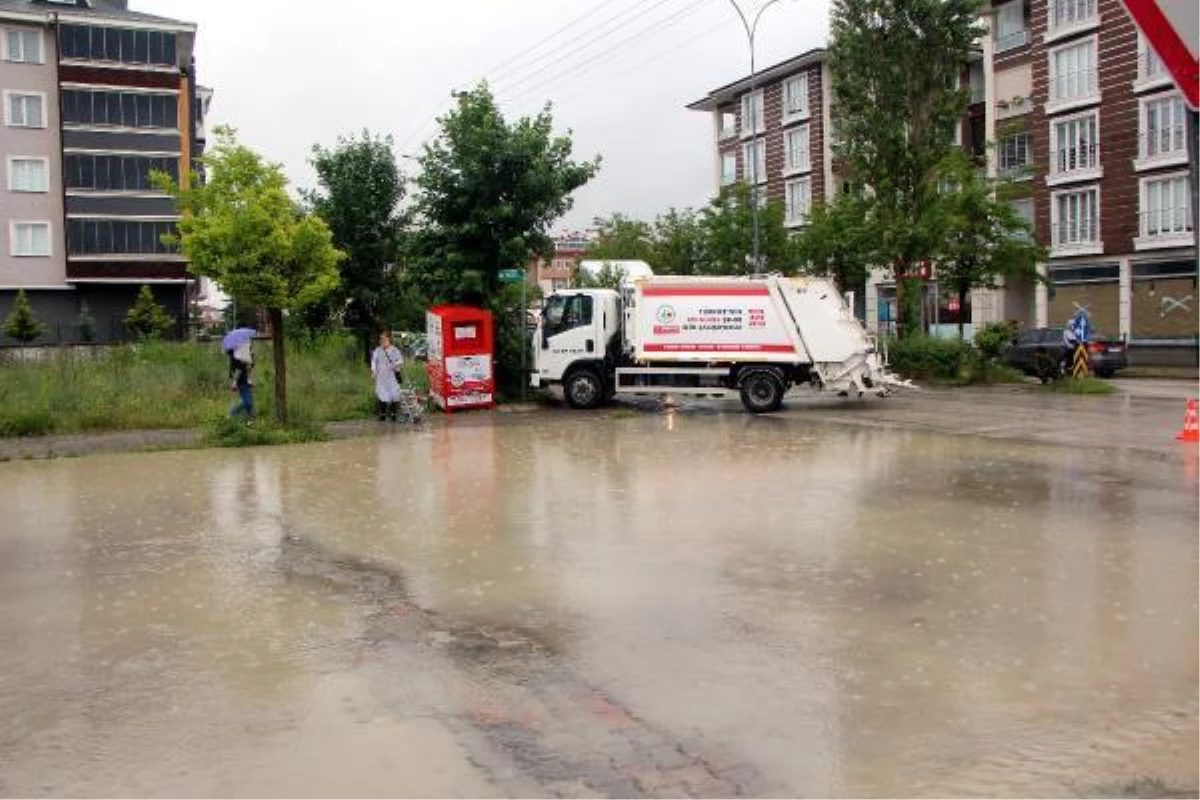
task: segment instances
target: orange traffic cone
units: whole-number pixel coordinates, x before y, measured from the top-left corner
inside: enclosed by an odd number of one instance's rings
[[[1198,414],[1198,403],[1197,399],[1188,399],[1183,428],[1181,432],[1177,434],[1176,439],[1181,441],[1200,442],[1200,414]]]

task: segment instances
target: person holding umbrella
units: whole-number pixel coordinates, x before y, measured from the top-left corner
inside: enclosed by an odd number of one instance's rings
[[[252,328],[238,328],[227,334],[222,341],[222,347],[229,357],[229,374],[232,389],[239,393],[239,401],[230,409],[230,416],[233,417],[240,413],[245,413],[249,422],[253,422],[255,416],[252,391],[253,383],[251,379],[252,360],[251,343],[257,332]]]

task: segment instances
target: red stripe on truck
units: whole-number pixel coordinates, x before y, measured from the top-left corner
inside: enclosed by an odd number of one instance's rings
[[[769,295],[769,288],[765,287],[740,287],[718,288],[694,287],[646,287],[642,292],[644,296],[765,296]]]
[[[795,353],[794,347],[789,344],[719,344],[713,343],[703,344],[681,343],[672,343],[668,344],[646,344],[643,349],[646,352],[756,352]]]

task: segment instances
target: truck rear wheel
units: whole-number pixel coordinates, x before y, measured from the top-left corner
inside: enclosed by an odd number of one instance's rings
[[[761,371],[755,371],[745,377],[741,384],[740,391],[741,399],[745,408],[751,413],[766,413],[778,410],[782,403],[784,392],[783,386],[777,377],[769,372]]]
[[[563,382],[564,396],[570,406],[579,409],[592,409],[598,407],[604,400],[604,389],[602,380],[596,372],[587,368],[582,368],[571,371]]]

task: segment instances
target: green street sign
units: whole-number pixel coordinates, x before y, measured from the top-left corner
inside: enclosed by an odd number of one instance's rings
[[[525,269],[505,269],[499,271],[499,281],[507,283],[514,283],[523,281],[525,278]]]

